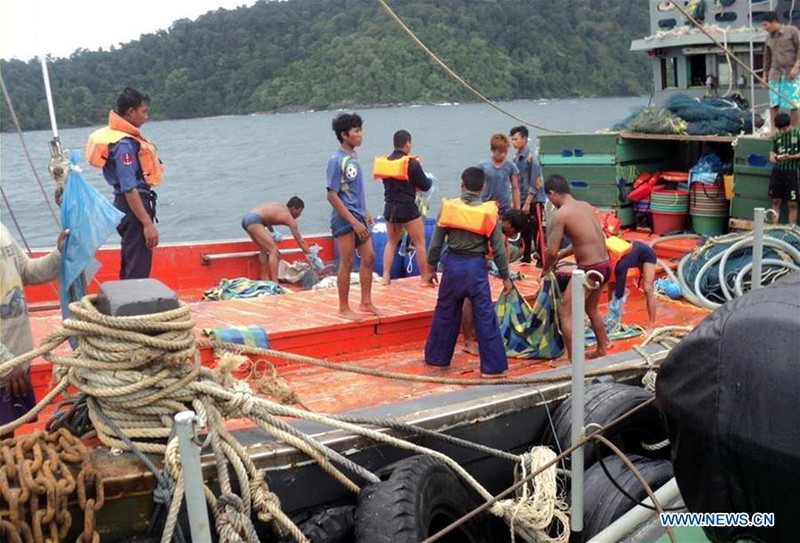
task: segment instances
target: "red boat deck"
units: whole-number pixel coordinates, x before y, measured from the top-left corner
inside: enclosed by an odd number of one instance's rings
[[[471,379],[479,377],[478,358],[457,350],[450,367],[443,369],[426,366],[423,359],[423,350],[437,296],[437,289],[420,287],[418,276],[395,280],[387,288],[376,282],[373,286],[373,301],[384,313],[382,317],[368,316],[361,322],[351,322],[337,315],[337,292],[335,288],[309,291],[253,299],[210,302],[189,302],[199,339],[203,328],[249,325],[261,326],[267,331],[272,349],[406,374]],[[340,374],[333,378],[329,369],[271,359],[307,407],[324,412],[335,412],[408,400],[458,389],[459,385],[444,385],[436,383],[400,381],[352,373]],[[685,303],[661,298],[658,307],[658,325],[696,325],[708,312]],[[509,359],[511,378],[566,365],[568,361],[563,358],[555,361],[531,359]],[[54,311],[43,311],[30,314],[36,344],[48,333],[60,326],[61,316]],[[645,324],[647,319],[643,294],[633,287],[622,318],[626,324]],[[539,268],[516,264],[512,268],[526,275],[515,283],[522,295],[531,300],[539,288]],[[50,379],[50,365],[42,359],[34,362],[33,377],[37,398],[45,395]],[[622,352],[641,342],[640,337],[614,342],[613,352]],[[356,308],[360,295],[359,286],[353,285],[350,294],[351,304]],[[495,300],[503,286],[500,280],[492,277],[490,281]],[[686,247],[668,247],[659,251],[661,257],[670,258],[664,251],[685,252]],[[211,354],[208,350],[203,357],[205,362],[211,362]]]

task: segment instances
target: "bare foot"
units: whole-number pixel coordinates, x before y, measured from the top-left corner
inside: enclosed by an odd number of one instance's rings
[[[383,314],[374,304],[370,303],[365,304],[364,302],[359,305],[359,311],[363,313],[367,313],[372,314],[376,316],[382,316]]]
[[[477,344],[473,342],[468,342],[470,343],[465,342],[462,347],[462,351],[472,355],[479,356],[479,349]]]
[[[390,277],[383,276],[381,283],[382,285],[387,287],[390,285],[391,281]]]
[[[350,320],[358,322],[363,320],[364,316],[357,313],[348,308],[345,310],[340,310],[338,313],[339,316],[344,318]]]

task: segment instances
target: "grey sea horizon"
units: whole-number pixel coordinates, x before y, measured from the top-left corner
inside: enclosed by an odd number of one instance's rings
[[[157,144],[166,170],[163,183],[157,188],[160,243],[237,239],[246,237],[240,226],[242,215],[259,203],[270,201],[286,202],[294,194],[305,200],[306,208],[298,223],[303,234],[329,233],[330,208],[325,195],[325,174],[327,161],[339,145],[329,125],[339,111],[310,111],[150,122],[141,127],[144,134]],[[444,104],[356,109],[364,120],[364,143],[356,150],[365,173],[368,209],[374,217],[383,213],[383,185],[370,180],[373,156],[391,152],[393,132],[402,128],[412,133],[412,152],[420,156],[425,170],[439,178],[439,192],[434,196],[429,216],[436,216],[442,197],[458,196],[460,171],[490,156],[489,139],[494,132],[508,133],[512,126],[523,124],[485,104]],[[59,232],[16,133],[12,132],[0,136],[0,179],[11,209],[2,201],[0,218],[18,240],[23,242],[10,216],[12,211],[27,242],[32,248],[51,248]],[[603,98],[513,101],[499,104],[519,118],[547,128],[575,132],[593,132],[607,128],[626,117],[633,109],[647,105],[648,97]],[[51,202],[54,185],[48,174],[50,131],[33,131],[22,134],[38,174]],[[60,129],[59,135],[63,148],[81,151],[89,134],[98,127]],[[80,163],[85,178],[103,195],[111,200],[111,187],[103,180],[101,171],[88,165],[83,156]],[[114,233],[105,244],[115,247],[120,240]],[[547,132],[529,126],[532,138]],[[159,107],[156,96],[151,108]]]

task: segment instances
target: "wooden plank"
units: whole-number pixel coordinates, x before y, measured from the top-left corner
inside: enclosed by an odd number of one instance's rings
[[[737,138],[734,136],[696,135],[680,134],[682,135],[662,134],[649,134],[629,132],[624,131],[619,133],[620,137],[627,139],[650,140],[681,141],[712,142],[722,142],[731,143]]]
[[[539,159],[540,163],[544,165],[614,165],[617,158],[613,155],[590,155],[574,156],[552,155],[546,155],[540,154]]]

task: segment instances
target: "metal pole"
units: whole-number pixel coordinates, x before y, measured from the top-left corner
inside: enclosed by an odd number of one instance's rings
[[[179,440],[179,448],[185,488],[185,496],[190,526],[191,539],[192,543],[211,543],[210,526],[207,507],[204,493],[202,468],[200,460],[200,449],[193,441],[193,427],[195,419],[195,413],[191,411],[184,411],[175,415],[176,433]]]
[[[572,273],[570,285],[572,298],[571,311],[571,327],[572,331],[571,348],[572,379],[571,400],[571,443],[577,443],[584,436],[584,387],[585,335],[584,324],[585,302],[584,286],[586,278],[584,271],[575,269]],[[578,447],[571,456],[571,542],[578,542],[583,540],[584,489],[584,447]]]
[[[45,88],[46,96],[53,135],[55,141],[59,140],[52,95],[46,58],[43,53],[40,57]]]
[[[750,109],[752,133],[755,134],[756,130],[755,118],[756,98],[755,93],[754,60],[754,53],[753,34],[755,30],[752,19],[753,10],[752,9],[752,2],[748,2],[749,16],[750,25],[751,25],[749,44],[749,64],[751,72],[750,75],[750,88],[751,94],[750,105]],[[763,76],[767,77],[768,74],[762,74]],[[773,126],[770,130],[774,130]]]
[[[751,291],[761,287],[762,273],[763,243],[764,230],[765,212],[765,208],[754,208],[753,250],[752,255],[753,264],[751,272],[752,283],[751,286]]]

